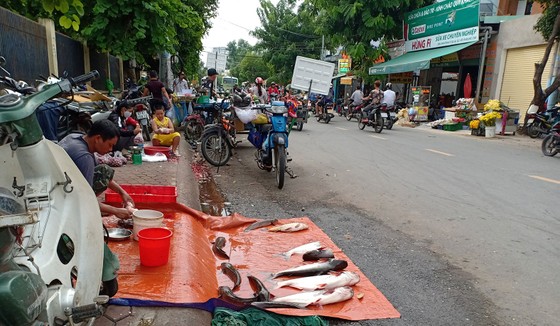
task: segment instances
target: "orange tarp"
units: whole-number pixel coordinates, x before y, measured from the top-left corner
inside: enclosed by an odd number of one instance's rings
[[[307,309],[270,309],[277,313],[300,316],[317,315],[353,320],[397,318],[401,315],[383,295],[332,241],[329,237],[308,218],[282,219],[279,223],[303,222],[309,226],[307,230],[291,233],[267,232],[266,228],[243,232],[246,227],[256,220],[236,214],[226,217],[211,216],[179,204],[165,204],[164,209],[159,205],[139,206],[164,212],[164,225],[174,231],[171,244],[170,259],[167,265],[159,267],[146,267],[140,265],[137,241],[110,242],[109,247],[120,257],[121,267],[119,274],[119,291],[115,298],[151,301],[151,305],[206,303],[212,299],[218,298],[218,286],[225,285],[233,288],[233,282],[221,272],[220,264],[227,260],[240,272],[242,279],[241,286],[234,293],[241,297],[250,297],[253,293],[246,276],[252,275],[260,279],[274,296],[281,296],[296,293],[300,290],[289,288],[275,289],[275,282],[286,278],[271,279],[271,275],[276,272],[304,264],[301,255],[294,255],[288,260],[278,254],[301,245],[319,240],[324,246],[333,250],[336,259],[346,260],[348,264],[347,271],[353,271],[359,274],[360,282],[354,286],[354,298],[344,302],[317,307],[311,306]],[[211,248],[213,240],[221,235],[227,239],[224,251],[230,256],[229,260],[215,256]],[[361,300],[356,297],[359,292],[364,295]]]

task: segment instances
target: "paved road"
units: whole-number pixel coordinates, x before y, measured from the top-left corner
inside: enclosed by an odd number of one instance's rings
[[[546,158],[540,153],[539,142],[512,136],[505,138],[488,139],[419,127],[414,129],[399,127],[376,135],[370,127],[360,132],[355,121],[348,122],[338,117],[328,125],[310,121],[299,134],[296,130],[290,137],[291,167],[299,177],[287,180],[284,190],[276,189],[273,175],[258,170],[253,160],[253,150],[248,142],[242,143],[230,165],[221,169],[216,179],[234,211],[257,217],[284,217],[308,215],[334,240],[401,312],[401,320],[363,322],[359,324],[416,325],[555,325],[560,318],[559,251],[560,216],[554,208],[560,188],[559,158]]]

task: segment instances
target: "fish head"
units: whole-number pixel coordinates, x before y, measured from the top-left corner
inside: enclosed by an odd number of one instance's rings
[[[347,261],[343,260],[334,259],[330,260],[330,264],[331,263],[333,267],[332,269],[335,270],[341,270],[347,267],[348,265]]]

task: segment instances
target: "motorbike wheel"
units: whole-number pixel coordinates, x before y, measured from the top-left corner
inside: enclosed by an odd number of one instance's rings
[[[542,153],[546,156],[552,157],[556,155],[558,152],[559,140],[560,136],[552,134],[546,136],[543,140],[541,147]]]
[[[297,122],[297,124],[296,128],[298,131],[302,131],[304,123],[303,121],[299,121],[301,122]]]
[[[374,129],[376,133],[381,133],[383,129],[384,125],[384,120],[380,112],[377,112],[375,122]]]
[[[346,116],[347,121],[351,121],[352,118],[354,114],[352,113],[347,113]]]
[[[148,125],[142,125],[142,133],[144,141],[150,141],[150,133]]]
[[[327,125],[330,121],[331,119],[331,116],[327,113],[325,114],[324,115],[324,120]]]
[[[387,125],[386,128],[387,130],[391,130],[393,126],[394,123],[392,119],[391,118],[390,116],[387,121]]]
[[[190,120],[187,124],[184,131],[184,136],[185,138],[189,143],[197,141],[201,138],[204,128],[198,121],[194,120]]]
[[[286,168],[286,151],[284,146],[282,145],[277,145],[274,150],[275,150],[275,157],[276,179],[277,185],[279,189],[282,189],[284,185],[285,174]]]
[[[541,132],[539,130],[540,126],[540,122],[534,122],[527,127],[527,134],[528,134],[530,138],[538,138],[541,134]]]
[[[221,135],[217,133],[212,133],[204,136],[201,142],[201,149],[203,156],[211,165],[216,166],[222,166],[226,164],[229,160],[231,156],[231,150],[227,142],[226,138]]]
[[[360,130],[364,130],[367,124],[368,123],[362,122],[361,116],[359,116],[358,119],[358,127]]]

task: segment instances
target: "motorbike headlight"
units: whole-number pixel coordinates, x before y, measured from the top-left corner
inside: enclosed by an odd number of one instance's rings
[[[283,114],[288,112],[288,108],[286,106],[282,105],[283,106],[272,106],[266,110],[274,114]]]

